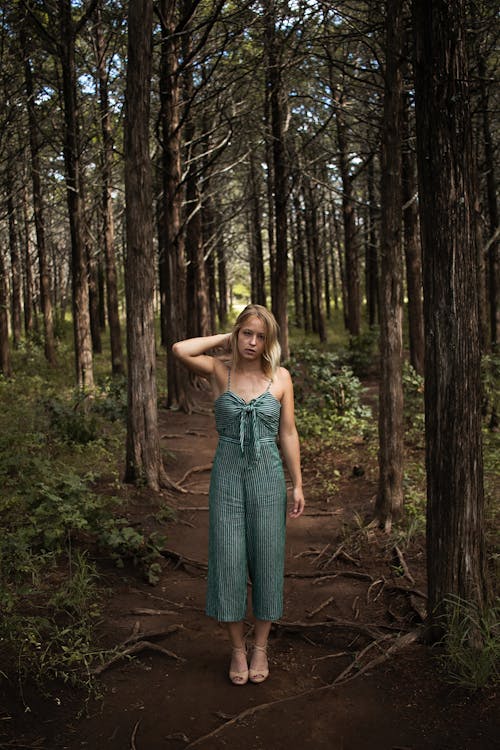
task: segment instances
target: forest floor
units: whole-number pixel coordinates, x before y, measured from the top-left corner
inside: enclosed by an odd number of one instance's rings
[[[425,556],[422,538],[409,539],[403,548],[366,523],[372,513],[376,484],[375,458],[359,437],[351,445],[315,452],[304,449],[303,468],[307,506],[302,518],[288,521],[284,619],[273,626],[270,642],[270,678],[261,685],[233,686],[228,679],[229,649],[225,629],[203,614],[206,580],[209,469],[216,443],[212,413],[186,414],[162,411],[160,427],[169,475],[189,491],[185,494],[154,493],[138,488],[125,488],[130,523],[165,534],[168,548],[159,583],[154,587],[144,582],[134,568],[119,570],[103,559],[98,566],[107,583],[102,602],[101,643],[110,648],[127,641],[152,643],[164,651],[139,646],[137,654],[110,665],[100,676],[101,696],[82,707],[82,699],[67,687],[48,698],[24,694],[29,711],[7,705],[0,728],[0,748],[147,750],[179,750],[194,747],[211,750],[234,747],[243,750],[488,750],[499,747],[499,695],[492,688],[473,693],[447,683],[434,652],[413,637],[425,613]],[[157,510],[167,505],[172,509],[171,517],[159,524]],[[248,615],[249,638],[253,619]]]

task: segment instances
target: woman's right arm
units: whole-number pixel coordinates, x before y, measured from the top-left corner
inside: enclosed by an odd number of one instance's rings
[[[207,375],[213,375],[218,361],[214,357],[206,355],[205,352],[217,347],[228,346],[230,334],[226,333],[188,339],[174,343],[172,349],[174,354],[189,370],[198,374]]]

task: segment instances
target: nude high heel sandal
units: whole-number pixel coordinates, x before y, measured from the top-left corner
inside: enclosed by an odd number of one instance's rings
[[[249,668],[249,677],[250,681],[257,684],[261,683],[265,681],[269,675],[269,671],[268,667],[264,668],[255,669]],[[254,643],[253,648],[254,652],[257,651],[263,652],[267,657],[267,646],[260,646]]]
[[[248,668],[242,671],[229,670],[229,677],[231,681],[234,685],[245,685],[248,681],[249,676],[249,672]],[[246,657],[246,648],[232,647],[232,654],[236,654],[243,653]]]

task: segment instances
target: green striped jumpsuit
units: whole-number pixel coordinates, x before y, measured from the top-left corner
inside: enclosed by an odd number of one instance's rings
[[[286,509],[286,488],[283,468],[276,441],[279,427],[281,404],[269,391],[270,382],[265,392],[248,403],[230,390],[230,372],[228,372],[228,389],[217,398],[214,405],[216,426],[219,436],[211,476],[209,496],[209,556],[206,613],[222,622],[235,622],[245,619],[247,607],[247,580],[248,574],[252,583],[252,606],[254,617],[263,620],[276,620],[282,616]]]

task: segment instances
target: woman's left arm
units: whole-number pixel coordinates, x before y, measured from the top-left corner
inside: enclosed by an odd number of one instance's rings
[[[293,507],[290,513],[291,518],[296,518],[302,514],[305,504],[302,486],[302,480],[300,460],[300,449],[298,433],[295,425],[293,384],[289,372],[284,368],[280,368],[280,377],[284,388],[281,403],[281,409],[279,435],[282,452],[293,483]]]

